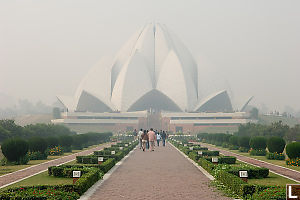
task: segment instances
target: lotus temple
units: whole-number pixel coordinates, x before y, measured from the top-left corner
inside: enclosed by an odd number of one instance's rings
[[[198,66],[190,52],[185,46],[164,24],[152,23],[146,25],[136,32],[112,59],[104,58],[88,72],[79,85],[74,96],[68,96],[58,95],[57,98],[64,108],[61,119],[53,119],[53,123],[64,124],[79,132],[88,131],[128,131],[141,128],[146,129],[152,127],[167,130],[171,132],[198,132],[208,127],[237,127],[252,120],[244,110],[250,101],[249,99],[241,109],[234,109],[229,95],[226,90],[212,91],[210,95],[204,97],[198,87]]]

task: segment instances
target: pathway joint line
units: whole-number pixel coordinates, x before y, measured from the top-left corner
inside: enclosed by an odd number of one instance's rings
[[[96,191],[108,178],[112,175],[114,171],[120,167],[123,163],[137,148],[136,146],[135,148],[128,153],[124,158],[117,163],[105,174],[104,174],[103,178],[99,180],[83,194],[79,199],[80,200],[88,200]]]
[[[190,162],[200,170],[206,177],[212,181],[216,179],[203,168],[196,163],[196,162],[191,159],[186,155],[178,149],[172,144],[170,142],[167,144],[169,144],[174,148],[182,155]]]

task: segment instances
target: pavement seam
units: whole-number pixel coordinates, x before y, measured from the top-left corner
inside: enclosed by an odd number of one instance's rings
[[[98,181],[91,187],[81,196],[79,200],[88,200],[96,191],[108,178],[109,180],[109,178],[115,170],[119,168],[123,163],[137,148],[136,146],[135,148],[128,153],[124,158],[117,163],[116,163],[114,167],[109,170],[103,177],[103,178]]]
[[[169,143],[172,147],[173,147],[183,156],[190,162],[200,170],[206,177],[212,181],[216,179],[203,168],[196,163],[196,162],[191,159],[186,155],[174,146],[173,144]]]

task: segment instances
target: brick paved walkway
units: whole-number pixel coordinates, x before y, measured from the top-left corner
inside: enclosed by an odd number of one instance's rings
[[[125,160],[123,164],[118,168],[112,174],[96,191],[90,198],[90,200],[109,200],[132,199],[137,200],[152,199],[189,200],[193,199],[214,200],[227,200],[231,198],[222,196],[217,190],[209,186],[210,182],[208,178],[203,174],[191,163],[185,158],[175,149],[169,145],[166,147],[157,147],[154,152],[143,152],[138,149],[133,152],[129,158]]]
[[[296,181],[300,182],[300,172],[279,166],[277,165],[271,164],[261,161],[245,156],[244,156],[221,149],[218,148],[209,144],[204,143],[200,143],[201,145],[201,146],[209,148],[211,150],[215,150],[220,151],[223,155],[230,156],[234,156],[238,159],[245,162],[270,169],[272,171],[285,176],[293,179]]]
[[[20,180],[37,173],[47,170],[49,166],[60,165],[60,164],[74,160],[76,156],[83,155],[87,155],[93,153],[93,151],[100,150],[111,145],[111,143],[107,143],[107,144],[100,145],[94,148],[77,153],[66,156],[53,160],[26,168],[18,171],[7,174],[0,176],[0,188],[2,188],[8,185],[9,184],[14,183],[20,181]]]

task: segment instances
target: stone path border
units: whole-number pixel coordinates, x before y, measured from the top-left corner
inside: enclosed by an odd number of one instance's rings
[[[203,143],[199,143],[201,144],[201,146],[209,148],[211,150],[215,150],[220,151],[221,154],[228,156],[233,156],[237,157],[238,160],[242,162],[256,166],[268,168],[270,171],[274,173],[289,179],[300,183],[300,172],[287,168],[273,164],[267,163],[268,162],[258,160],[254,158],[252,158],[234,153],[226,150],[220,149],[209,144]]]
[[[52,160],[32,166],[10,173],[0,176],[0,189],[8,186],[28,178],[41,173],[47,171],[48,167],[53,166],[61,165],[67,163],[76,159],[76,156],[87,155],[91,154],[94,151],[102,150],[103,148],[108,147],[112,144],[110,143],[104,143],[106,144],[101,144],[96,147],[66,156]]]
[[[123,164],[123,163],[133,152],[133,151],[137,149],[137,147],[136,147],[128,153],[124,158],[117,163],[116,163],[114,167],[109,170],[103,177],[102,179],[97,182],[82,195],[79,200],[88,200],[96,191],[111,175],[119,166]]]

